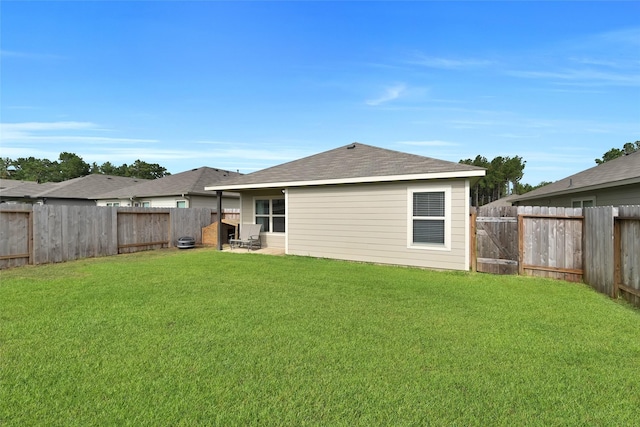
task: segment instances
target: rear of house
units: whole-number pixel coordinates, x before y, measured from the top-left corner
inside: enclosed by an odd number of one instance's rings
[[[262,241],[265,246],[283,249],[286,254],[445,269],[466,270],[469,266],[469,197],[470,181],[484,175],[484,169],[358,144],[345,147],[244,176],[233,182],[229,190],[240,192],[240,223],[259,223],[263,225]],[[224,187],[206,187],[219,191]]]

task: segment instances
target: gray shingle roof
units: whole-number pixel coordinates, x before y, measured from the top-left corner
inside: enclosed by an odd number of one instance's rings
[[[238,177],[225,183],[227,189],[248,188],[252,185],[278,184],[301,185],[326,181],[336,182],[341,180],[347,182],[384,181],[394,179],[408,179],[412,176],[420,175],[453,173],[462,176],[475,176],[484,175],[483,168],[390,150],[358,143],[348,145]],[[222,189],[220,184],[210,183],[208,189]]]
[[[153,180],[150,180],[143,183],[118,190],[103,193],[96,195],[95,199],[108,199],[138,197],[155,197],[181,195],[199,195],[212,196],[212,192],[205,192],[204,187],[213,183],[222,183],[236,176],[242,176],[238,173],[209,167],[201,167],[195,169]]]
[[[95,199],[95,195],[104,192],[123,188],[138,184],[142,182],[148,182],[149,180],[134,178],[96,174],[89,175],[57,183],[50,189],[40,193],[37,197],[67,198]]]
[[[36,184],[38,183],[34,181],[14,180],[10,179],[6,179],[2,178],[4,179],[0,179],[0,190],[22,186],[26,184]]]
[[[96,174],[89,175],[57,183],[46,183],[40,184],[28,181],[16,181],[12,183],[7,182],[11,180],[3,180],[1,186],[7,187],[0,190],[0,194],[5,197],[22,197],[27,195],[33,198],[39,198],[46,197],[50,198],[83,199],[92,199],[95,194],[137,184],[146,180],[125,177]]]
[[[584,191],[600,188],[605,188],[640,182],[640,151],[635,152],[606,162],[560,180],[519,196],[515,200],[520,201]]]
[[[34,181],[26,181],[18,180],[0,179],[0,197],[14,198],[27,196],[34,197],[38,194],[52,187],[55,183],[49,183],[39,184]]]

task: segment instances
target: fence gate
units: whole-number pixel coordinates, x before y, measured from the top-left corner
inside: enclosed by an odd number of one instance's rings
[[[576,282],[582,281],[583,271],[583,217],[581,208],[547,207],[518,207],[518,219],[520,242],[520,274],[532,275],[539,277],[546,277]]]
[[[519,260],[517,207],[507,206],[509,207],[482,207],[478,208],[475,220],[476,248],[476,268],[478,272],[482,272],[498,274],[518,274],[519,269],[518,258]]]

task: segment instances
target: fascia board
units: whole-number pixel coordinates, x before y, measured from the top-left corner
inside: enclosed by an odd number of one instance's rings
[[[208,191],[255,189],[282,187],[316,186],[325,185],[371,183],[420,180],[443,179],[459,178],[480,177],[485,175],[485,170],[477,170],[479,171],[447,172],[421,174],[380,176],[366,177],[344,178],[321,180],[299,181],[290,181],[249,184],[242,184],[222,186],[216,186],[204,187]]]
[[[516,201],[533,200],[543,198],[561,196],[568,194],[591,191],[609,188],[638,183],[640,183],[640,176],[628,179],[619,181],[610,182],[594,185],[579,187],[574,187],[552,192],[535,195],[529,195],[526,193],[513,200]]]

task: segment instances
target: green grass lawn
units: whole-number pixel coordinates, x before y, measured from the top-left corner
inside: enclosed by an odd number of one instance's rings
[[[260,425],[395,425],[541,425],[631,426],[640,423],[640,312],[597,293],[582,285],[539,279],[389,267],[309,258],[222,253],[207,249],[159,251],[9,270],[0,273],[0,426],[56,426],[127,425],[135,426]]]

